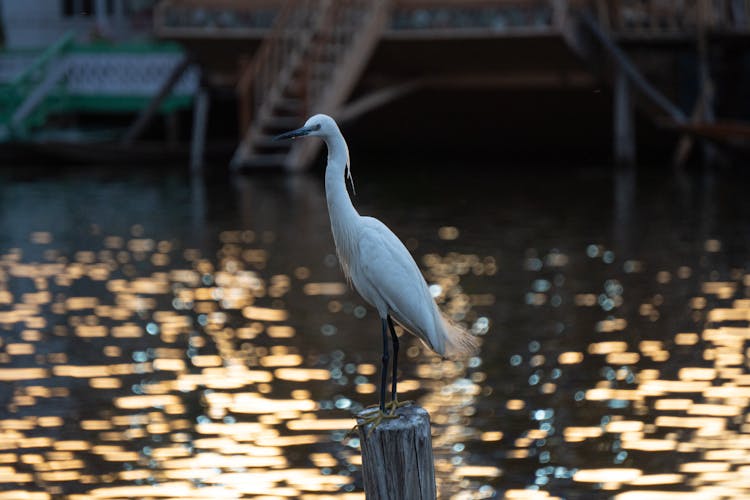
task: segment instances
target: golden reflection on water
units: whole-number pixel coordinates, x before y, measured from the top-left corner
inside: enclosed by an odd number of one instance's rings
[[[534,393],[513,391],[531,396],[530,401],[506,399],[506,420],[515,412],[528,411],[533,425],[513,434],[519,436],[500,444],[506,448],[503,472],[521,468],[514,463],[529,463],[533,469],[527,474],[526,487],[505,489],[504,498],[557,498],[556,492],[573,492],[587,499],[586,493],[621,500],[676,498],[724,499],[750,497],[750,368],[748,342],[750,335],[750,275],[743,269],[731,269],[723,280],[718,271],[707,272],[709,279],[698,285],[676,319],[695,326],[665,333],[662,325],[653,338],[642,332],[661,319],[666,300],[661,291],[639,305],[631,315],[625,306],[622,282],[612,278],[605,281],[603,294],[574,290],[571,298],[578,317],[591,317],[587,310],[602,309],[607,317],[593,323],[594,335],[585,334],[586,345],[568,337],[551,365],[542,345],[533,339],[528,345],[528,353],[510,355],[510,366],[532,368],[528,383],[540,392],[574,400],[529,406]],[[534,308],[561,305],[561,286],[566,275],[559,273],[551,280],[535,278],[525,302]],[[569,262],[556,250],[543,258],[531,249],[523,267],[535,273],[565,266]],[[696,272],[683,264],[674,271],[658,270],[651,279],[660,286],[691,278]],[[612,264],[615,255],[599,245],[588,246],[586,255]],[[644,273],[645,265],[639,261],[625,261],[623,275]],[[574,372],[587,373],[582,379],[591,385],[582,387],[565,382]],[[713,254],[723,247],[718,240],[708,240],[703,248]],[[545,377],[562,382],[544,382]]]
[[[284,272],[270,271],[272,232],[224,231],[216,257],[145,237],[143,228],[134,227],[130,237],[105,236],[99,249],[75,251],[71,258],[56,248],[52,233],[32,232],[30,240],[42,258],[27,257],[17,248],[0,254],[0,379],[5,386],[0,434],[0,498],[242,498],[361,499],[358,441],[345,436],[354,423],[350,413],[377,401],[378,328],[344,283],[322,279],[305,265]],[[555,498],[565,490],[599,493],[622,500],[657,498],[745,498],[750,496],[750,378],[747,346],[750,339],[750,275],[736,269],[700,282],[681,313],[695,325],[648,337],[643,328],[666,317],[664,289],[636,304],[627,304],[621,281],[608,278],[603,291],[573,290],[567,304],[577,316],[602,309],[582,342],[572,338],[550,352],[531,340],[528,355],[509,356],[512,366],[529,365],[528,388],[520,378],[509,397],[502,397],[491,374],[497,360],[474,358],[458,363],[430,357],[410,336],[403,346],[401,397],[415,399],[431,413],[436,473],[441,496],[458,500],[478,498]],[[433,294],[451,316],[482,336],[491,328],[490,320],[479,312],[497,301],[493,293],[463,291],[464,280],[495,279],[499,266],[493,257],[456,253],[428,253],[420,258]],[[358,329],[372,331],[373,356],[362,360],[347,355],[335,326],[354,318]],[[522,265],[527,273],[548,269],[561,274],[576,258],[555,249],[543,257],[529,251]],[[565,304],[549,280],[534,278],[525,303],[532,309]],[[647,277],[662,288],[692,278],[697,272],[686,265],[657,270]],[[296,320],[294,311],[303,298],[332,319],[321,327]],[[508,475],[532,463],[523,487],[502,487]],[[645,276],[645,262],[630,260],[623,263],[624,274]],[[476,412],[488,407],[504,419],[479,426]],[[461,232],[448,225],[438,230],[438,238],[455,241]],[[583,385],[565,382],[566,373],[587,372]],[[608,260],[604,246],[590,246],[586,254]],[[581,421],[561,414],[572,406],[586,415]],[[718,253],[722,243],[710,239],[703,248]],[[523,420],[521,433],[507,422]]]
[[[334,363],[320,363],[299,349],[288,306],[288,293],[300,288],[305,296],[327,299],[330,314],[346,309],[339,298],[350,291],[344,282],[315,281],[313,271],[301,267],[284,274],[267,273],[269,252],[256,241],[273,242],[271,232],[259,238],[251,231],[226,231],[220,234],[221,247],[216,261],[172,242],[146,238],[142,226],[133,227],[131,237],[105,236],[99,249],[76,251],[71,258],[56,248],[50,232],[34,232],[29,236],[44,257],[28,260],[18,248],[0,254],[0,380],[6,384],[4,417],[0,422],[0,498],[46,499],[61,496],[74,500],[126,498],[237,498],[363,499],[364,495],[354,481],[361,460],[356,439],[345,439],[354,422],[351,413],[375,401],[378,366],[368,362],[343,364],[343,353],[333,353]],[[476,370],[466,379],[466,364],[443,362],[425,354],[417,342],[407,342],[403,362],[416,363],[417,378],[404,377],[398,387],[404,396],[420,391],[420,403],[432,413],[436,431],[434,446],[440,487],[446,492],[469,485],[471,480],[498,478],[499,467],[467,463],[456,443],[471,439],[502,440],[501,431],[480,432],[469,426],[475,398],[480,395],[485,375]],[[428,254],[424,259],[433,293],[455,319],[479,325],[477,333],[486,333],[489,322],[473,311],[472,303],[492,304],[492,295],[467,296],[459,286],[461,274],[492,275],[497,271],[493,258],[454,254]],[[351,394],[322,402],[313,397],[321,384],[351,386]],[[457,228],[440,228],[441,238],[457,239]]]
[[[705,325],[700,332],[676,332],[668,340],[641,340],[624,318],[612,317],[595,325],[601,340],[589,343],[585,352],[568,351],[558,355],[557,364],[569,366],[583,365],[595,358],[604,358],[606,368],[597,384],[575,395],[582,405],[598,405],[591,410],[595,415],[605,413],[600,422],[591,426],[567,426],[561,431],[566,444],[584,447],[586,442],[600,443],[613,451],[615,467],[589,468],[582,464],[572,469],[548,467],[556,478],[572,472],[573,482],[593,484],[597,489],[611,491],[617,500],[677,498],[746,498],[750,496],[750,427],[749,423],[750,381],[747,342],[750,338],[750,303],[746,298],[750,275],[734,270],[735,281],[709,281],[701,284],[702,296],[689,301],[693,319]],[[650,321],[657,321],[662,298],[656,295],[653,302],[640,305],[639,314]],[[509,498],[547,498],[548,493],[537,486],[532,490],[510,490],[505,494]],[[508,456],[520,458],[528,456],[522,452],[542,436],[531,436],[535,429],[526,432],[527,438],[516,440],[517,451]],[[660,474],[633,467],[645,459],[651,460],[661,454],[668,459],[662,462]],[[594,294],[577,294],[574,303],[579,307],[590,307],[602,301]],[[668,282],[671,274],[661,270],[655,280],[660,283]],[[682,265],[676,274],[684,279],[690,276],[690,269]],[[712,239],[707,248],[720,248],[719,243]],[[676,355],[680,368],[674,373]],[[548,456],[542,462],[554,463]],[[538,485],[547,484],[543,476]],[[672,471],[668,464],[676,464]]]

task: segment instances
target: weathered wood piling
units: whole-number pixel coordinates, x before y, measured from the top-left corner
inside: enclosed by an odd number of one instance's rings
[[[615,163],[619,166],[628,166],[635,164],[636,152],[635,123],[635,109],[633,97],[629,82],[625,72],[618,67],[615,72],[614,87],[614,104],[613,119],[614,141],[614,155]]]
[[[410,405],[397,409],[397,419],[385,419],[373,429],[371,424],[363,425],[365,419],[372,410],[366,410],[357,415],[358,427],[362,453],[363,475],[366,498],[372,500],[435,500],[436,491],[429,416],[428,412],[419,406]]]

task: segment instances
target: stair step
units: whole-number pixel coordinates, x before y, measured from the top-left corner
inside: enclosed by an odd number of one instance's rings
[[[312,72],[311,77],[318,80],[329,81],[334,77],[339,66],[336,61],[328,61],[323,60],[315,62],[311,70]],[[299,75],[287,84],[284,90],[285,95],[302,95],[305,90],[305,84],[304,79]]]
[[[259,112],[253,113],[254,123],[238,149],[232,164],[246,167],[282,167],[293,169],[309,163],[321,144],[317,141],[309,142],[314,148],[273,141],[275,135],[301,127],[304,123],[308,105],[320,109],[334,108],[351,91],[356,79],[362,72],[364,63],[370,56],[380,31],[387,22],[388,2],[378,0],[350,6],[347,2],[334,2],[319,13],[324,17],[310,16],[306,8],[294,9],[282,28],[288,33],[298,50],[278,68],[273,69],[279,73],[262,83],[269,88],[268,96]],[[268,39],[272,50],[284,50],[286,33],[283,39]],[[329,16],[337,27],[332,32],[318,23]]]

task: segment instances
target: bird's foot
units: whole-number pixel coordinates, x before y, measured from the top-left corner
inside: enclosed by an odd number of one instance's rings
[[[386,413],[378,407],[374,411],[370,411],[368,416],[362,417],[362,421],[355,426],[355,428],[359,427],[363,429],[370,425],[367,436],[369,437],[372,433],[383,420],[394,419],[399,417],[392,412]]]
[[[402,402],[395,398],[388,403],[387,402],[385,406],[389,414],[395,416],[396,410],[404,406],[408,406],[414,403],[412,400],[406,400]]]

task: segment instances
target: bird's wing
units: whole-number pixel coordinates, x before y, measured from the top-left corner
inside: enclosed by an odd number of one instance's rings
[[[444,341],[436,327],[436,305],[430,293],[424,278],[413,258],[401,241],[382,222],[370,217],[363,217],[358,242],[359,257],[353,269],[352,279],[359,293],[369,302],[377,307],[379,302],[385,305],[396,321],[423,340],[429,347],[438,352],[444,352]]]

